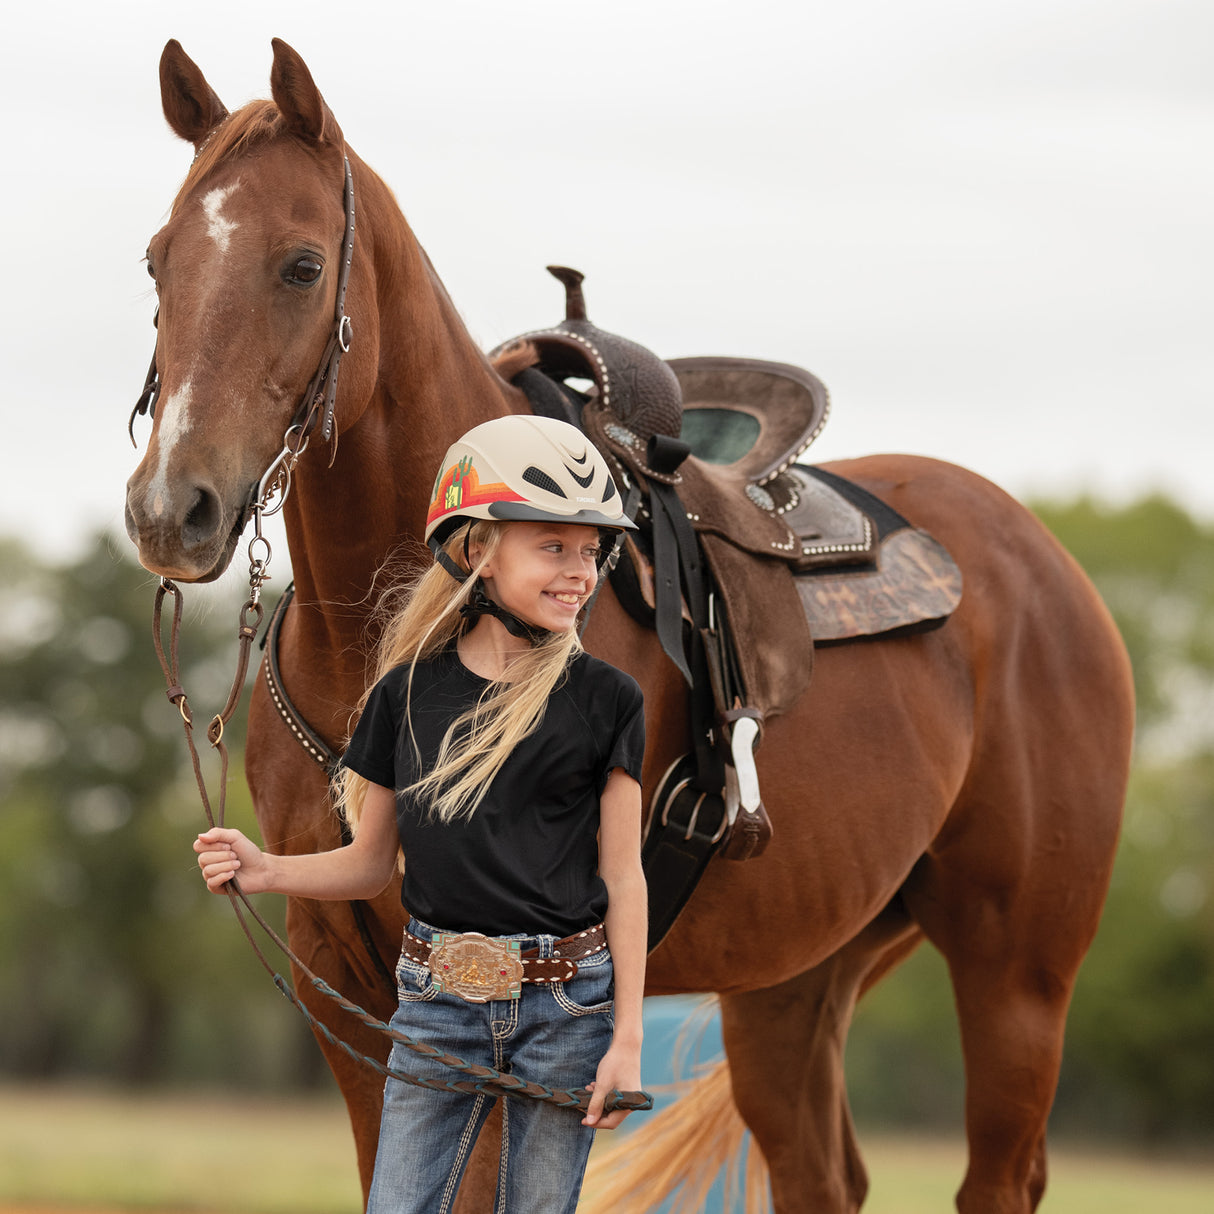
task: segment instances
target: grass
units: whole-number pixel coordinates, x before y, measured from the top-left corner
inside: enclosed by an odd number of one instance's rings
[[[0,1086],[0,1214],[359,1214],[361,1207],[352,1142],[342,1106],[336,1098],[277,1100],[178,1094],[133,1095],[75,1088]],[[1214,1162],[1149,1160],[1126,1154],[1055,1148],[1043,1214],[1135,1214],[1155,1208],[1173,1214],[1208,1214],[1214,1207]],[[962,1143],[893,1134],[860,1134],[873,1187],[863,1214],[947,1214],[964,1168]]]
[[[262,1100],[212,1095],[133,1095],[91,1090],[0,1086],[0,1214],[45,1210],[146,1212],[159,1214],[357,1214],[362,1208],[351,1135],[340,1100]]]
[[[1053,1145],[1050,1152],[1050,1180],[1040,1208],[1041,1214],[1141,1214],[1152,1209],[1172,1214],[1207,1214],[1214,1209],[1214,1157],[1203,1164],[1187,1160],[1148,1158],[1131,1153]],[[865,1134],[861,1130],[860,1139],[870,1177],[870,1194],[863,1214],[946,1214],[954,1209],[953,1198],[965,1171],[965,1149],[962,1141]]]

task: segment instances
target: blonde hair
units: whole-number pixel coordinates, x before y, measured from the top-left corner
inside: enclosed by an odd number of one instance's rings
[[[550,695],[565,674],[571,657],[583,650],[575,628],[549,634],[509,663],[509,680],[491,680],[475,704],[449,724],[433,767],[397,796],[409,794],[428,806],[429,813],[443,823],[472,814],[513,750],[541,724]],[[437,562],[401,587],[387,592],[377,609],[386,619],[378,651],[375,675],[357,708],[361,713],[376,682],[399,666],[410,666],[406,688],[406,714],[415,755],[420,757],[409,711],[415,662],[427,660],[449,647],[468,626],[460,610],[471,598],[481,571],[497,552],[506,523],[480,519],[460,527],[445,545],[448,556],[463,568],[469,568],[464,554],[476,547],[479,555],[464,583],[459,583]],[[361,815],[368,781],[343,766],[335,780],[334,803],[354,833]]]

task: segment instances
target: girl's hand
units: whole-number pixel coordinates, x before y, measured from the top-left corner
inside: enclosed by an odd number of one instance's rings
[[[262,892],[269,888],[269,867],[266,856],[238,830],[227,828],[212,828],[198,836],[193,845],[208,888],[213,893],[224,893],[224,885],[239,874],[241,889],[247,894]]]
[[[595,1080],[586,1086],[592,1095],[587,1114],[581,1124],[600,1130],[607,1130],[617,1128],[632,1110],[618,1109],[604,1115],[603,1108],[606,1098],[613,1089],[621,1091],[635,1091],[640,1089],[640,1051],[614,1042],[599,1064]]]

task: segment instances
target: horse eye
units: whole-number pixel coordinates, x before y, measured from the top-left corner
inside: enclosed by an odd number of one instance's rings
[[[301,257],[285,270],[283,276],[285,281],[292,285],[305,286],[310,286],[318,281],[323,271],[323,265],[312,257]]]
[[[146,261],[146,271],[151,278],[155,281],[156,275],[155,270],[150,260]]]

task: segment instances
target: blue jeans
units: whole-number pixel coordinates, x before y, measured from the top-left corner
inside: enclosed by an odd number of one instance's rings
[[[567,983],[523,984],[520,999],[473,1003],[434,989],[428,969],[402,957],[397,966],[399,1005],[391,1027],[469,1062],[493,1067],[554,1088],[578,1088],[593,1080],[598,1063],[611,1044],[613,1029],[613,969],[607,948],[578,961],[579,973]],[[390,1078],[386,1082],[377,1161],[366,1214],[449,1214],[474,1142],[495,1098],[478,1094],[427,1090]],[[502,1144],[494,1214],[574,1214],[594,1131],[581,1125],[582,1113],[526,1098],[512,1097],[503,1100]],[[393,1046],[390,1067],[422,1077],[453,1081],[466,1076],[397,1044]],[[523,949],[538,947],[540,957],[551,957],[556,936],[519,936]],[[408,930],[427,940],[437,929],[413,919]]]

